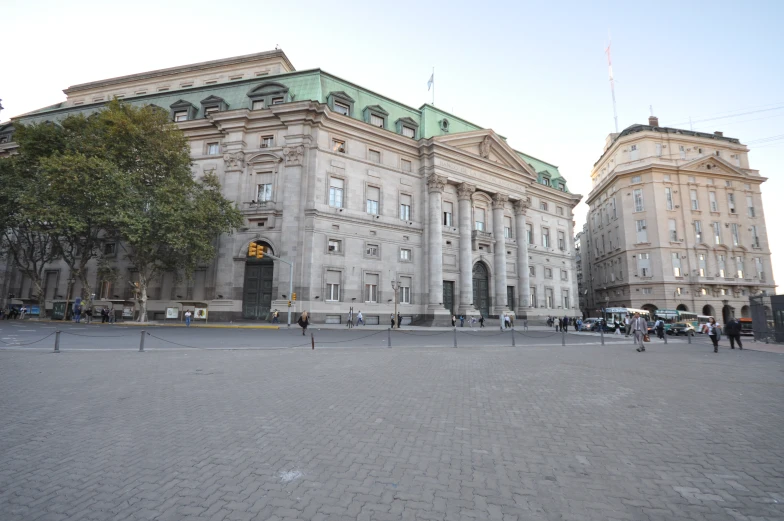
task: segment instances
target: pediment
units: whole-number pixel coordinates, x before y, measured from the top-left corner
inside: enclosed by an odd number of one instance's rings
[[[704,174],[723,174],[736,175],[744,177],[747,175],[742,170],[728,162],[722,158],[717,156],[709,156],[696,159],[681,166],[681,170]]]
[[[444,135],[434,138],[435,141],[452,146],[493,163],[522,172],[538,179],[537,172],[526,162],[502,139],[491,129],[471,132]]]
[[[169,106],[171,109],[188,108],[194,107],[194,105],[186,100],[180,99]]]
[[[274,154],[263,152],[250,157],[247,161],[248,164],[261,163],[280,163],[282,160],[282,158]]]

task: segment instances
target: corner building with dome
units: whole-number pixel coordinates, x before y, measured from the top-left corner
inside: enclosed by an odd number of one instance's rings
[[[402,323],[448,325],[452,315],[496,317],[507,313],[532,320],[546,316],[579,315],[573,249],[573,209],[582,197],[571,193],[557,167],[511,147],[506,138],[428,104],[415,109],[318,69],[296,71],[282,50],[266,52],[148,72],[72,86],[65,90],[66,101],[21,116],[0,126],[0,155],[14,153],[13,123],[55,122],[75,112],[95,112],[114,96],[134,105],[153,104],[165,109],[189,139],[195,176],[214,171],[222,182],[224,196],[235,202],[246,218],[242,229],[217,239],[217,256],[211,264],[199,267],[190,280],[167,273],[149,288],[149,319],[162,319],[166,309],[198,302],[208,308],[210,321],[268,320],[273,309],[285,316],[289,300],[289,266],[268,258],[248,255],[255,245],[294,263],[292,312],[309,311],[314,322],[344,322],[351,306],[370,323],[387,323],[394,307],[396,281]],[[96,260],[87,269],[95,275],[95,301],[133,298],[134,267],[123,258],[117,245],[106,244],[104,254],[119,270],[115,281],[99,281]],[[68,267],[54,262],[45,273],[47,308],[67,291]],[[4,283],[7,291],[32,302],[31,282],[10,269]]]

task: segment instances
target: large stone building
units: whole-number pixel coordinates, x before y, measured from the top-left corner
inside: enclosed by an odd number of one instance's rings
[[[352,307],[371,321],[386,322],[394,307],[393,281],[399,282],[400,312],[407,321],[446,323],[451,313],[495,316],[509,311],[530,317],[577,309],[572,249],[573,209],[581,197],[570,193],[556,166],[513,149],[502,136],[427,104],[415,109],[320,70],[296,71],[282,51],[274,51],[75,85],[65,90],[67,100],[17,118],[11,123],[55,121],[75,112],[97,110],[115,96],[133,104],[153,104],[166,109],[189,138],[195,175],[214,170],[222,181],[225,196],[240,206],[247,223],[235,234],[220,237],[216,259],[196,272],[191,281],[166,273],[151,290],[150,317],[161,317],[167,307],[204,303],[212,319],[266,319],[271,308],[286,311],[289,298],[289,269],[285,264],[248,256],[250,243],[262,245],[277,256],[293,261],[294,311],[309,310],[316,321],[336,321]],[[117,245],[106,244],[106,254],[118,268],[118,281],[95,280],[96,299],[132,299],[134,270],[118,252]],[[45,282],[48,301],[66,295],[67,268],[59,262],[48,269]],[[30,282],[17,277],[9,284],[17,295],[31,298]],[[5,126],[0,153],[13,151],[12,126]]]
[[[659,126],[658,119],[652,116],[648,125],[634,125],[608,137],[604,151],[591,172],[593,188],[587,199],[590,208],[581,243],[587,313],[593,316],[603,307],[628,307],[647,309],[676,309],[713,316],[724,323],[730,315],[749,316],[748,296],[766,291],[772,293],[775,287],[771,272],[771,260],[760,191],[765,178],[749,167],[748,148],[737,139],[726,137],[720,132],[709,134]]]

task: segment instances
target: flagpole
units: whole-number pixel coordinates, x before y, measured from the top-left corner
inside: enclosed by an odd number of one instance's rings
[[[435,105],[434,102],[435,86],[434,77],[434,68],[433,66],[431,77],[433,78],[433,82],[432,86],[433,86],[432,98],[432,102],[433,106]]]

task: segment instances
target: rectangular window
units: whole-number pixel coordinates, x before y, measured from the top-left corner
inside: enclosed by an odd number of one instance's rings
[[[365,255],[369,257],[373,257],[377,258],[379,255],[379,246],[376,244],[367,244],[365,248]]]
[[[544,211],[548,211],[548,204],[545,202],[540,202],[540,210]]]
[[[724,278],[726,274],[726,268],[725,255],[721,254],[717,256],[718,262],[718,267],[719,271],[718,276],[722,278]]]
[[[736,258],[737,278],[744,278],[744,260],[742,256],[737,256]]]
[[[403,172],[411,172],[412,170],[412,164],[411,160],[401,159],[401,168]]]
[[[642,277],[651,277],[650,262],[649,253],[640,253],[638,256],[638,265],[639,275]]]
[[[696,178],[693,176],[689,176],[687,177],[688,183],[696,183]]]
[[[378,300],[378,293],[379,275],[375,274],[365,274],[365,302],[372,303],[376,303]]]
[[[532,286],[528,289],[530,289],[530,307],[535,308],[537,307],[537,298],[536,287]]]
[[[370,117],[370,124],[374,126],[376,126],[382,128],[384,127],[384,118],[373,114],[371,114]]]
[[[655,154],[657,157],[661,157],[662,155],[662,144],[660,143],[656,143],[655,146]]]
[[[544,228],[543,226],[542,231],[542,246],[548,248],[550,247],[550,232],[549,228]]]
[[[562,304],[564,309],[568,309],[569,307],[569,294],[568,290],[563,290],[562,293]]]
[[[450,202],[443,202],[443,225],[450,227],[453,225],[453,204]]]
[[[666,205],[666,209],[669,210],[673,210],[673,205],[672,190],[670,187],[666,187],[665,189]]]
[[[736,213],[734,193],[728,193],[727,195],[728,199],[728,203],[729,211],[732,214]]]
[[[561,251],[565,251],[565,232],[561,231],[557,231],[557,233],[558,249]]]
[[[736,223],[732,223],[731,226],[731,231],[732,241],[734,246],[738,246],[740,244],[739,237],[739,225]]]
[[[552,279],[552,269],[546,267],[544,271],[544,275],[546,279]]]
[[[403,126],[402,128],[402,132],[403,136],[411,138],[415,138],[415,129],[414,129],[410,127]]]
[[[694,221],[695,239],[697,243],[699,243],[703,242],[702,230],[701,221]]]
[[[215,142],[216,143],[208,143],[207,146],[207,154],[210,155],[218,155],[220,152],[220,148],[219,143]]]
[[[106,256],[112,256],[116,255],[117,249],[117,244],[113,242],[108,242],[110,243],[105,243],[103,247],[103,254]]]
[[[326,294],[325,301],[340,301],[340,282],[341,272],[332,270],[328,270],[326,273]]]
[[[261,139],[261,148],[271,148],[274,144],[274,137],[272,136],[263,136]]]
[[[401,194],[400,199],[400,219],[406,221],[411,219],[411,204],[412,206],[411,195]]]
[[[328,242],[328,252],[333,253],[340,253],[342,250],[342,241],[333,239],[329,239]]]
[[[335,152],[341,153],[345,153],[346,152],[345,141],[336,139],[332,139],[332,150]]]
[[[329,184],[329,206],[339,208],[343,208],[344,180],[338,178],[330,177]]]
[[[252,102],[252,110],[260,110],[265,108],[263,100],[256,100]]]
[[[206,117],[214,113],[220,112],[220,108],[217,106],[213,106],[211,107],[206,107],[204,110],[205,117]]]
[[[348,116],[350,112],[350,106],[336,101],[333,104],[335,112],[339,113],[340,114]]]
[[[746,198],[747,207],[748,211],[748,216],[753,218],[754,216],[755,218],[755,210],[753,202],[753,198],[751,195],[747,195]]]
[[[640,212],[644,210],[644,205],[643,198],[642,189],[635,189],[633,193],[634,194],[634,198],[635,212]]]
[[[698,255],[699,267],[699,276],[703,277],[706,276],[707,266],[706,259],[706,255],[704,254],[700,254]]]
[[[285,98],[279,97],[275,98],[272,98],[271,103],[272,105],[283,104]]]
[[[754,257],[755,269],[756,269],[757,275],[761,281],[765,280],[763,263],[761,257],[756,257],[755,259]]]
[[[646,220],[636,220],[637,243],[648,243],[647,234]]]
[[[671,177],[670,174],[665,174],[663,177],[664,181],[671,181]]]
[[[512,238],[512,226],[511,217],[504,216],[504,238]]]
[[[762,247],[760,245],[760,240],[758,234],[758,230],[757,225],[752,225],[751,227],[752,243],[752,247],[758,248]]]
[[[368,186],[366,190],[367,193],[366,198],[366,213],[373,215],[379,215],[379,210],[380,190],[378,187]]]
[[[679,146],[680,158],[685,160],[686,156],[685,146],[681,145]]]
[[[711,191],[713,192],[709,192],[710,210],[712,212],[717,212],[719,211],[716,196],[716,192]]]
[[[411,304],[411,293],[412,279],[409,277],[400,277],[399,302],[402,304]]]
[[[699,210],[699,205],[698,201],[697,190],[693,189],[690,190],[691,208],[693,210]]]
[[[637,175],[639,176],[633,176],[631,180],[632,185],[633,184],[640,183],[641,181],[641,176]]]
[[[530,267],[529,265],[529,274],[531,277],[535,277],[536,275],[536,270],[535,266],[531,265]]]
[[[187,121],[188,119],[188,112],[186,111],[179,111],[174,113],[174,121],[176,122]]]
[[[528,244],[534,244],[533,233],[533,229],[532,224],[528,223],[526,225],[526,239]]]
[[[642,288],[642,293],[648,295],[652,294],[652,288]]]
[[[717,245],[721,244],[721,232],[720,223],[718,222],[713,222],[712,225],[713,230],[714,234],[714,243]]]
[[[671,253],[672,260],[673,272],[674,276],[679,277],[681,276],[681,265],[680,254],[676,252]]]
[[[732,181],[730,180],[725,180],[725,186],[727,187],[731,187],[732,185]],[[717,156],[721,155],[720,154],[718,150],[717,152]]]
[[[400,251],[400,260],[403,261],[411,261],[412,259],[412,250],[410,249],[401,248]]]
[[[381,161],[381,157],[380,151],[378,151],[370,149],[368,152],[368,157],[370,161],[376,163],[380,163]]]
[[[559,215],[563,216],[564,214],[564,208],[557,205],[556,210],[557,215]]]
[[[615,219],[617,218],[617,213],[616,200],[614,196],[611,200],[612,218]]]
[[[485,210],[481,208],[474,208],[475,229],[479,231],[485,231]]]
[[[672,242],[677,242],[678,238],[677,233],[677,227],[676,229],[677,224],[675,219],[670,219],[668,220],[669,230],[669,240]]]
[[[205,85],[212,85],[217,83],[217,80],[209,80],[204,82]]]
[[[553,289],[551,288],[545,288],[546,298],[546,304],[548,308],[554,308],[554,300]]]
[[[261,202],[272,201],[272,184],[270,183],[258,184],[257,201]]]
[[[567,281],[568,279],[568,271],[564,269],[561,269],[560,271],[561,277],[560,277],[562,281]]]

